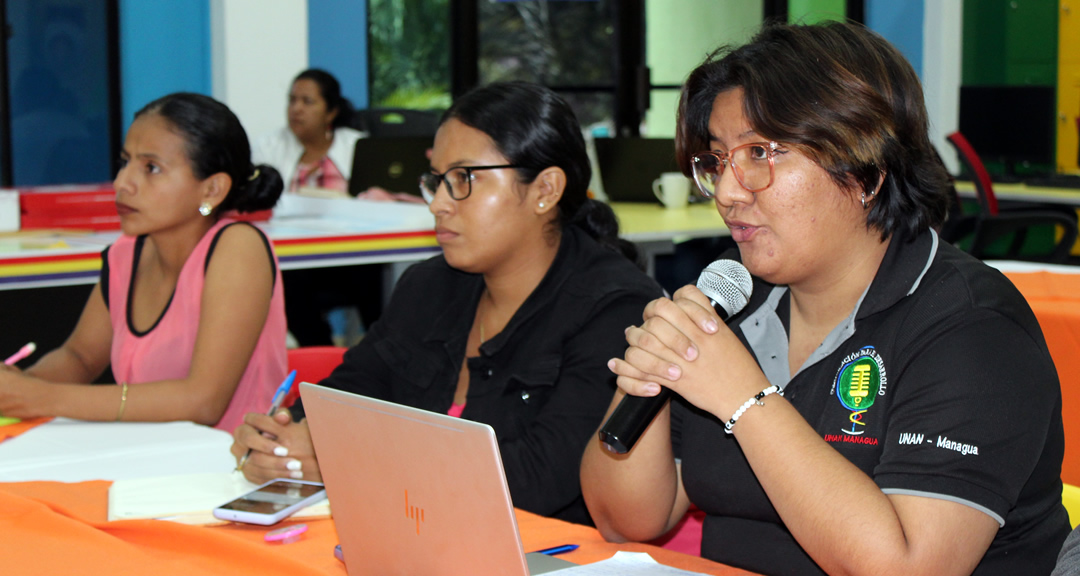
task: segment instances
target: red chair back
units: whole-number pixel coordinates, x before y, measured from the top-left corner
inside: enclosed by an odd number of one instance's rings
[[[313,346],[287,350],[288,369],[297,371],[296,383],[283,403],[285,407],[291,406],[299,396],[299,382],[306,382],[317,383],[327,377],[336,367],[342,363],[343,356],[347,348],[330,346]]]
[[[974,176],[974,182],[978,196],[979,203],[984,213],[993,216],[998,215],[998,204],[992,186],[992,181],[981,159],[967,139],[959,132],[954,132],[946,137],[958,152],[960,161],[965,164]]]

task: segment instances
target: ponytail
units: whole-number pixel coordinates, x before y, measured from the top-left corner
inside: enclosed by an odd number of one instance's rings
[[[639,268],[644,269],[637,247],[631,242],[619,237],[619,225],[615,213],[609,205],[594,199],[587,199],[580,207],[572,218],[570,223],[578,227],[587,233],[602,246],[622,255],[636,264]]]

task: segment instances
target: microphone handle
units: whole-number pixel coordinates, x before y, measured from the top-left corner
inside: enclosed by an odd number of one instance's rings
[[[599,437],[609,451],[619,454],[624,454],[630,451],[655,417],[667,402],[671,394],[671,390],[665,387],[661,387],[660,393],[655,396],[649,397],[626,395],[599,431]],[[712,298],[710,301],[721,320],[726,322],[730,314]]]
[[[660,393],[655,396],[648,397],[627,395],[622,399],[616,409],[602,427],[599,433],[600,438],[609,451],[619,454],[625,454],[632,448],[645,430],[667,402],[671,394],[671,390],[665,387],[661,387]]]

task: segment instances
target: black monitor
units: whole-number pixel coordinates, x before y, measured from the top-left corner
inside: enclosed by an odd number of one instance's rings
[[[967,139],[990,170],[1001,165],[1006,174],[1024,175],[1054,170],[1055,150],[1056,89],[1052,86],[962,86],[960,90],[959,130]]]
[[[594,142],[598,167],[604,191],[611,202],[658,202],[652,188],[652,181],[665,172],[675,172],[680,170],[675,157],[674,140],[669,138],[596,138]]]

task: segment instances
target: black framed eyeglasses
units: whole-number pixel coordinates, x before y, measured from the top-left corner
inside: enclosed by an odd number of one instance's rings
[[[428,172],[420,176],[420,187],[422,196],[430,204],[433,200],[441,183],[445,182],[449,194],[452,199],[460,201],[469,197],[472,192],[473,172],[479,170],[491,170],[498,169],[519,168],[519,165],[506,164],[505,165],[471,166],[456,166],[442,173]]]
[[[779,152],[780,144],[774,141],[749,143],[736,147],[727,152],[721,150],[700,152],[693,155],[691,161],[694,178],[697,188],[702,195],[709,198],[714,196],[721,176],[726,168],[730,165],[740,186],[751,193],[760,192],[772,185],[774,178],[774,158]]]

